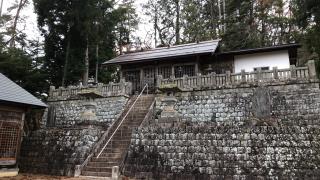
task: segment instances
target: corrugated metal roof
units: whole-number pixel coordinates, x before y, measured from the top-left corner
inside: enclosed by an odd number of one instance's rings
[[[219,44],[219,40],[210,40],[212,41],[207,41],[196,43],[187,44],[174,46],[169,47],[157,48],[143,52],[132,53],[128,54],[121,55],[115,58],[104,63],[102,64],[120,64],[132,62],[136,62],[150,60],[155,60],[173,57],[177,57],[182,56],[197,54],[214,53],[216,50]]]
[[[0,101],[4,101],[16,103],[29,105],[34,106],[47,107],[44,103],[32,95],[28,92],[12,81],[2,74],[0,72]]]

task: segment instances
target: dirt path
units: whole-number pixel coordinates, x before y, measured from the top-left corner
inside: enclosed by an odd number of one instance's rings
[[[53,176],[41,175],[37,175],[23,174],[19,174],[19,175],[15,177],[5,178],[0,178],[0,180],[92,180],[90,179],[99,180],[105,180],[110,178],[103,178],[85,177],[78,177],[80,178],[68,177]]]

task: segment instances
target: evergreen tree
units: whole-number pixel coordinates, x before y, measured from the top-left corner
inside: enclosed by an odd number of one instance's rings
[[[118,23],[123,24],[120,31],[122,36],[124,34],[128,36],[132,31],[132,21],[134,14],[131,6],[133,2],[125,1],[125,5],[120,5],[119,9],[115,9],[115,3],[111,0],[34,0],[35,9],[38,16],[38,24],[45,38],[45,67],[49,72],[51,84],[56,86],[72,84],[77,84],[81,78],[85,85],[89,76],[95,74],[97,60],[99,63],[104,59],[110,59],[115,55],[114,51],[115,47],[116,33]],[[129,39],[121,38],[121,44],[125,39],[128,44]],[[111,77],[100,76],[109,80]],[[101,73],[104,74],[113,74],[111,73]]]

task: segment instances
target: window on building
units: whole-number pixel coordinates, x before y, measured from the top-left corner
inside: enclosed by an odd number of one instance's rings
[[[195,65],[183,65],[179,66],[175,66],[174,68],[175,76],[177,78],[183,77],[185,75],[191,76],[195,76]]]
[[[171,67],[169,66],[160,66],[158,69],[158,75],[162,75],[162,78],[166,79],[170,78],[171,74]]]
[[[268,67],[260,67],[263,72],[264,71],[270,70],[270,68]],[[259,66],[258,68],[257,66],[255,69],[254,67],[254,71],[258,71]]]

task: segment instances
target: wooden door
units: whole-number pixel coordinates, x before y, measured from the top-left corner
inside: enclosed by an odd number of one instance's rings
[[[125,79],[127,82],[131,82],[132,84],[132,86],[133,92],[140,91],[141,91],[140,73],[140,70],[133,70],[131,71],[125,71],[124,74]]]
[[[22,112],[18,112],[7,110],[0,110],[0,165],[12,165],[16,164],[17,154],[18,156],[18,151],[20,146],[22,125],[22,118],[23,114]]]
[[[147,84],[148,84],[148,87],[150,91],[151,92],[155,91],[156,80],[155,67],[151,67],[147,68],[144,68],[143,71],[143,79],[142,83],[143,87]]]

